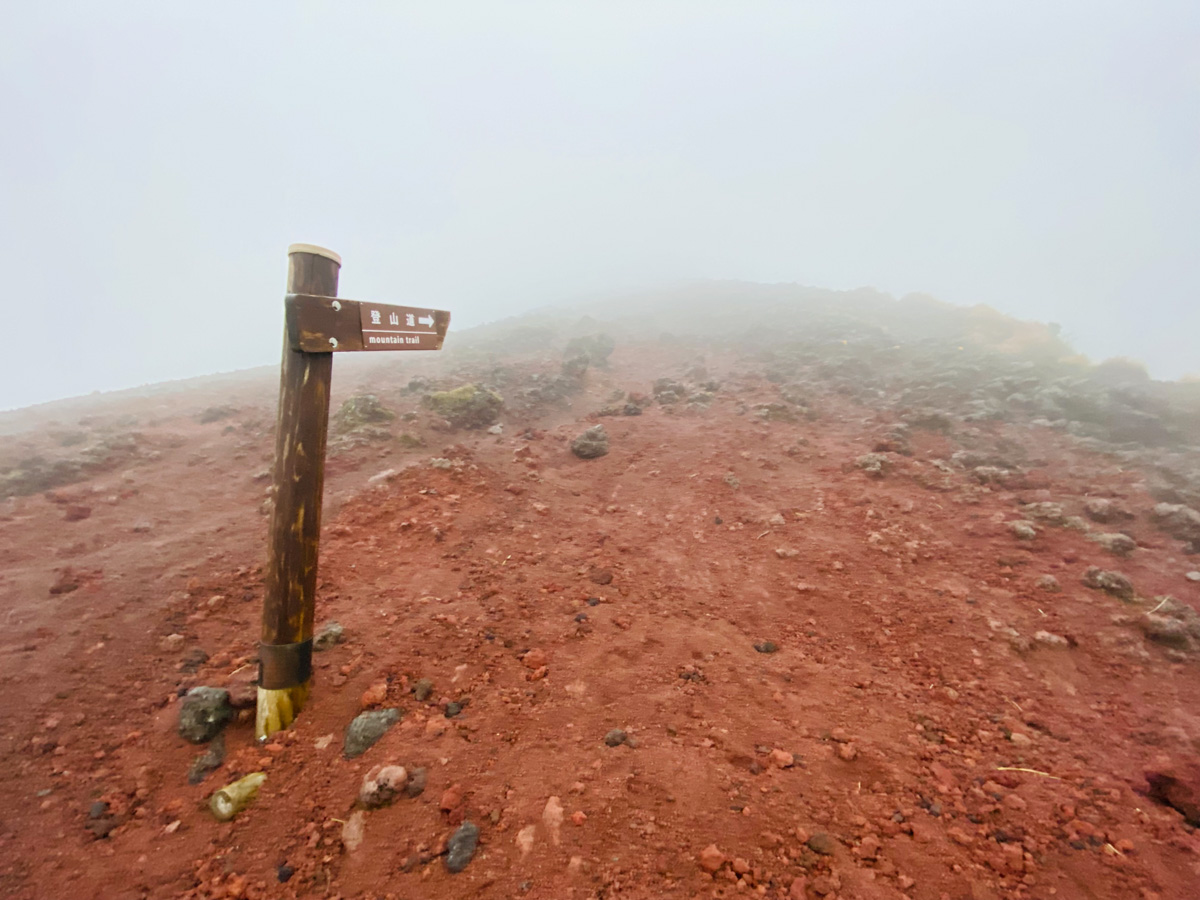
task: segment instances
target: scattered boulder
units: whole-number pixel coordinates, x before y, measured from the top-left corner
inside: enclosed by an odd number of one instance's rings
[[[1086,571],[1083,577],[1083,583],[1090,588],[1102,590],[1111,595],[1125,601],[1133,601],[1136,595],[1131,580],[1126,576],[1119,572],[1103,570],[1096,566],[1091,566]]]
[[[236,415],[241,411],[237,408],[229,405],[218,405],[208,407],[201,411],[196,418],[197,422],[201,424],[210,424]]]
[[[798,416],[794,407],[786,403],[761,403],[753,406],[754,415],[761,420],[767,422],[773,422],[794,423],[798,421]]]
[[[1180,540],[1191,542],[1200,542],[1200,513],[1196,510],[1181,504],[1159,503],[1154,507],[1153,515],[1159,527],[1169,535]]]
[[[583,360],[585,364],[589,364],[601,368],[606,368],[609,357],[615,349],[616,342],[609,334],[600,333],[598,334],[576,337],[569,341],[564,352],[564,359],[568,362],[572,360]]]
[[[609,453],[609,438],[602,424],[591,427],[574,439],[571,445],[572,452],[581,459],[592,459],[601,457]]]
[[[344,739],[343,754],[348,759],[355,758],[363,754],[383,736],[401,717],[401,710],[394,708],[364,712],[355,717],[347,728]]]
[[[1039,533],[1033,523],[1028,521],[1014,521],[1009,523],[1009,528],[1015,537],[1021,540],[1032,540],[1036,538]]]
[[[1190,650],[1200,645],[1200,616],[1193,607],[1170,596],[1155,597],[1157,603],[1142,619],[1140,625],[1147,639],[1182,650]]]
[[[351,396],[346,399],[333,417],[334,431],[343,434],[361,429],[366,426],[378,425],[392,421],[395,417],[395,413],[385,407],[376,395],[368,393]]]
[[[1103,549],[1112,554],[1123,557],[1129,556],[1137,547],[1136,541],[1123,533],[1105,533],[1103,534],[1089,534],[1087,539],[1100,545]]]
[[[1116,501],[1108,498],[1090,498],[1085,501],[1084,509],[1086,516],[1097,523],[1108,524],[1134,518],[1134,514]]]
[[[858,457],[855,461],[855,466],[862,470],[871,477],[882,478],[892,468],[893,463],[886,455],[872,452]]]
[[[661,404],[667,405],[684,400],[688,394],[687,386],[668,378],[659,378],[652,384],[652,393],[655,400]]]
[[[1055,593],[1061,591],[1061,586],[1057,578],[1052,575],[1047,574],[1041,576],[1037,579],[1036,586],[1040,589],[1048,592]]]
[[[1024,505],[1022,511],[1028,518],[1042,521],[1052,525],[1065,525],[1066,517],[1062,505],[1058,503],[1044,501]]]
[[[191,689],[185,696],[180,711],[178,729],[180,736],[192,743],[204,743],[215,738],[236,714],[230,702],[229,692],[223,689],[203,686]]]
[[[1181,650],[1190,649],[1192,642],[1187,627],[1184,622],[1174,618],[1153,613],[1146,613],[1138,623],[1147,639],[1159,644]]]
[[[497,393],[470,383],[449,391],[437,392],[427,395],[423,400],[424,404],[435,413],[449,422],[454,428],[475,429],[485,428],[496,423],[504,407],[504,399]]]

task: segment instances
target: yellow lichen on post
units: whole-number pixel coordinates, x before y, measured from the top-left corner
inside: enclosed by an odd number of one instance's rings
[[[256,722],[255,731],[257,740],[266,740],[271,734],[288,728],[303,708],[308,698],[311,686],[311,680],[289,688],[273,689],[258,688],[257,693]]]

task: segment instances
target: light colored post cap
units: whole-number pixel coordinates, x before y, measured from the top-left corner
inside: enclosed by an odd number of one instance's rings
[[[288,253],[290,255],[294,253],[307,253],[317,255],[332,260],[340,266],[342,262],[340,255],[333,251],[316,245],[301,243],[294,243],[289,246]]]

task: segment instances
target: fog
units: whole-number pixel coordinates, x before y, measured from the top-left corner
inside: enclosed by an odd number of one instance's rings
[[[1012,315],[1062,323],[1064,335],[1092,358],[1133,355],[1163,379],[1199,370],[1200,302],[1200,7],[1195,3],[671,3],[9,3],[0,44],[0,243],[5,275],[1,408],[278,361],[287,244],[304,240],[342,254],[342,296],[452,309],[457,329],[539,307],[704,278],[927,292],[957,304],[986,303]]]

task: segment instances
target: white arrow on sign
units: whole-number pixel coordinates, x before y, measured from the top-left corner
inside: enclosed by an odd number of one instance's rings
[[[426,325],[433,327],[435,323],[434,317],[431,315],[427,317],[419,317],[417,321],[419,324]]]

